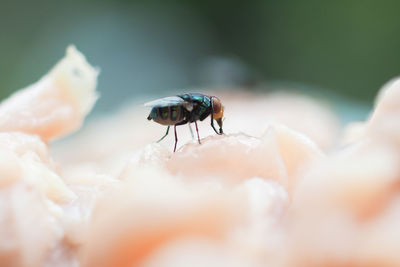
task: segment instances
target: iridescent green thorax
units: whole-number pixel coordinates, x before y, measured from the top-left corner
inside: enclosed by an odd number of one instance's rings
[[[202,94],[198,94],[194,93],[192,94],[187,94],[179,95],[181,98],[189,102],[195,103],[196,104],[193,111],[191,113],[191,118],[189,118],[189,121],[192,122],[198,120],[203,120],[210,114],[211,110],[211,101],[210,97]]]

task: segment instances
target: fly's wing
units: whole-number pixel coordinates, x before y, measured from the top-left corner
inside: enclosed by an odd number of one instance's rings
[[[189,111],[192,111],[193,109],[193,104],[189,102],[188,102],[181,98],[177,96],[170,96],[172,97],[167,97],[158,99],[145,103],[144,106],[149,107],[164,107],[174,105],[181,105],[186,109]]]

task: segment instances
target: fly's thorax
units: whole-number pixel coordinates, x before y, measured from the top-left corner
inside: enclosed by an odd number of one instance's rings
[[[189,122],[193,122],[199,120],[203,120],[210,115],[211,109],[211,100],[209,96],[197,93],[193,93],[189,94],[185,94],[180,96],[182,98],[186,101],[187,101],[193,104],[193,110],[188,114],[188,118],[187,118]]]
[[[170,105],[172,106],[158,107],[153,107],[150,113],[150,115],[154,121],[160,124],[165,125],[174,125],[184,120],[184,116],[185,112],[182,106],[178,105]]]

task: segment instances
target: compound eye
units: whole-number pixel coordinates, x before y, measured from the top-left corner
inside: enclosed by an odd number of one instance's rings
[[[213,115],[214,119],[218,119],[223,117],[224,108],[223,107],[220,100],[216,97],[214,97],[212,98],[213,106]]]

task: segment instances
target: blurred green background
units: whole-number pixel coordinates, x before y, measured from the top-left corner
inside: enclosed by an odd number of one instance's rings
[[[370,105],[378,89],[387,81],[400,73],[400,1],[390,0],[374,1],[370,0],[324,1],[309,0],[297,1],[132,1],[123,0],[111,1],[72,0],[68,1],[41,0],[35,1],[7,1],[1,1],[0,18],[0,98],[3,99],[16,90],[36,81],[54,65],[64,54],[66,46],[73,43],[86,55],[90,63],[100,67],[99,87],[102,97],[95,108],[99,111],[108,111],[130,98],[143,94],[168,95],[168,91],[183,88],[214,87],[244,87],[249,89],[268,90],[268,85],[281,81],[306,85],[328,95],[338,95]]]

